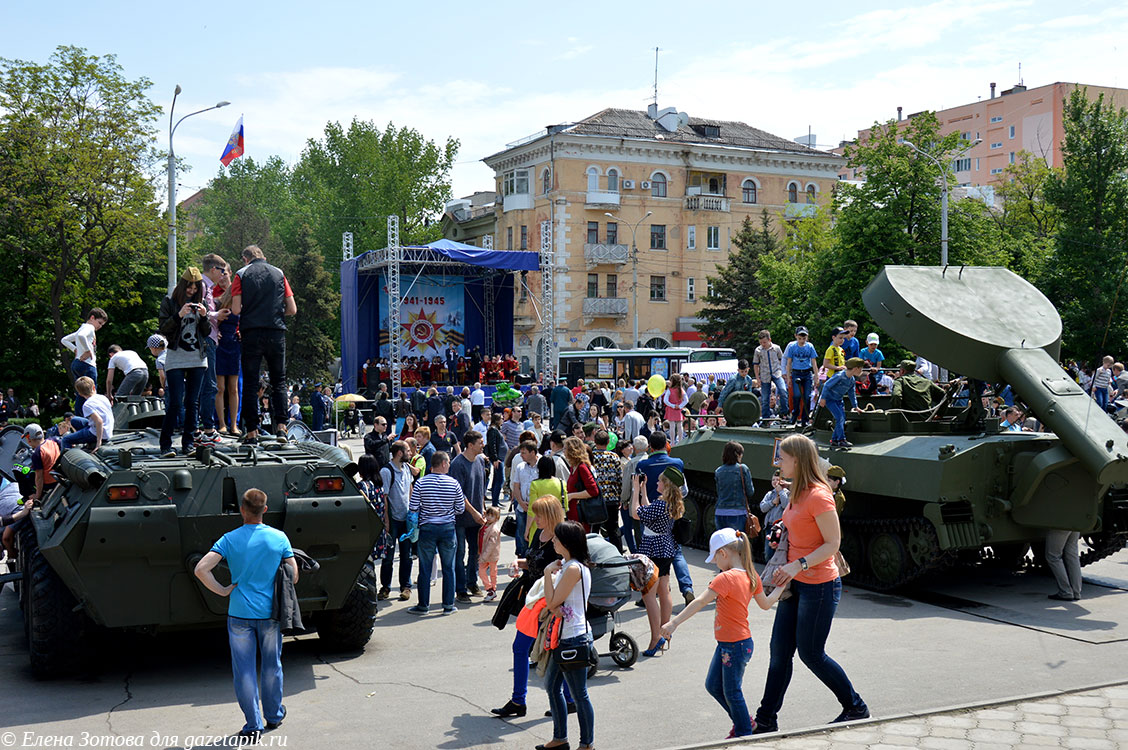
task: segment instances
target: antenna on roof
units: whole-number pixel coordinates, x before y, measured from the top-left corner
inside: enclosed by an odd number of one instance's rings
[[[657,109],[658,99],[658,58],[659,48],[655,46],[655,59],[653,104]]]
[[[1018,64],[1018,84],[1023,86],[1022,69],[1022,65],[1020,61]]]

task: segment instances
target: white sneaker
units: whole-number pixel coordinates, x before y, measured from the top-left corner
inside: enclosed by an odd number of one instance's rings
[[[497,591],[491,590],[486,593],[484,600],[486,602],[490,602],[496,600],[497,597],[496,592]]]

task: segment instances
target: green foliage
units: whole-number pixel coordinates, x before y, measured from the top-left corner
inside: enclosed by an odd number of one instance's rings
[[[328,366],[334,352],[333,339],[324,329],[336,322],[341,298],[331,275],[324,269],[324,258],[308,225],[303,225],[299,230],[295,257],[291,266],[292,282],[298,313],[288,327],[287,343],[288,377],[299,380],[328,381],[330,377]]]
[[[0,378],[26,396],[37,393],[42,396],[68,387],[64,369],[71,355],[59,346],[58,339],[78,326],[90,306],[103,306],[110,314],[110,324],[99,337],[102,349],[114,340],[129,348],[141,348],[135,337],[148,336],[160,294],[147,294],[148,280],[163,261],[162,228],[155,190],[154,121],[161,109],[147,99],[148,79],[127,80],[113,55],[93,56],[78,47],[60,46],[47,64],[0,59],[0,268],[0,297],[12,326],[7,346],[0,348]]]
[[[1109,349],[1120,350],[1128,339],[1128,310],[1122,299],[1128,244],[1128,112],[1107,105],[1102,94],[1091,101],[1084,90],[1074,90],[1064,105],[1063,171],[1050,176],[1045,187],[1046,198],[1060,213],[1060,227],[1042,288],[1062,314],[1066,353],[1094,363]]]
[[[749,356],[758,344],[757,334],[768,322],[761,304],[765,294],[758,277],[762,258],[774,255],[778,248],[778,240],[770,228],[768,215],[764,210],[758,230],[747,216],[733,241],[736,250],[731,255],[728,264],[718,269],[717,276],[708,278],[713,286],[713,293],[705,298],[701,315],[707,321],[698,328],[712,344],[730,346],[736,349],[741,356]]]

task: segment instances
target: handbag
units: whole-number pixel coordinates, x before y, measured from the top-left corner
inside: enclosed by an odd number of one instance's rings
[[[598,665],[598,654],[592,642],[588,641],[581,645],[562,647],[558,645],[552,652],[552,659],[561,671],[572,671],[580,669],[586,669]],[[590,627],[585,620],[585,635],[590,631]],[[587,600],[587,589],[583,588],[585,605]],[[583,578],[581,573],[581,584],[583,587]]]
[[[671,530],[671,534],[675,542],[681,545],[689,545],[693,540],[693,525],[688,519],[683,516],[673,522]]]
[[[834,561],[839,573],[839,577],[844,577],[850,573],[851,569],[848,563],[840,551],[836,551],[834,557]]]
[[[606,505],[600,494],[595,496],[579,500],[578,512],[579,520],[589,526],[593,526],[607,522],[609,518]]]
[[[762,530],[762,525],[759,517],[755,515],[751,512],[746,489],[744,482],[744,471],[748,468],[744,465],[740,463],[741,485],[746,512],[746,516],[745,533],[750,541],[758,536]]]
[[[515,537],[517,533],[517,522],[515,516],[507,516],[503,521],[500,528],[501,534],[508,536]]]

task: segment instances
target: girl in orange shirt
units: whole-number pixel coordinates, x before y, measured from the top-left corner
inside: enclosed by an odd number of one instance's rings
[[[748,607],[753,598],[763,610],[769,610],[783,592],[779,587],[770,595],[765,595],[762,584],[753,566],[750,543],[744,533],[730,528],[715,531],[710,538],[710,553],[705,562],[714,562],[721,572],[714,578],[705,594],[695,599],[676,617],[662,626],[661,634],[669,640],[677,627],[713,601],[717,602],[714,627],[717,644],[706,680],[706,689],[726,711],[734,724],[727,738],[751,735],[755,728],[742,692],[742,681],[745,668],[753,653],[753,643],[748,623]]]
[[[769,668],[762,700],[756,714],[756,734],[776,731],[778,714],[792,675],[793,659],[797,650],[802,661],[834,694],[842,706],[842,712],[831,723],[867,719],[871,714],[841,666],[826,654],[825,646],[843,586],[833,558],[842,540],[838,516],[829,481],[820,465],[817,447],[811,439],[803,435],[790,435],[780,444],[780,474],[789,480],[790,500],[782,519],[788,533],[788,562],[774,573],[772,583],[777,586],[790,585],[792,596],[782,601],[777,609],[771,639]]]

